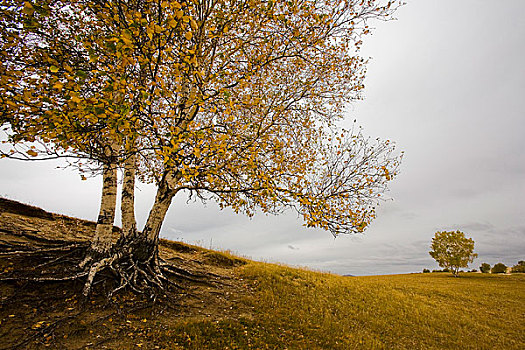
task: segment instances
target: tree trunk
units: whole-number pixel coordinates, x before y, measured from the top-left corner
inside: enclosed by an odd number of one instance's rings
[[[158,243],[160,231],[167,212],[171,204],[173,198],[179,190],[173,190],[171,186],[176,179],[175,177],[169,174],[165,174],[159,184],[156,195],[155,200],[145,225],[137,241],[141,241],[144,246],[138,251],[135,250],[134,254],[140,255],[145,254],[141,260],[149,259],[153,255],[155,255],[155,259],[158,252]]]
[[[100,209],[97,222],[96,231],[91,246],[91,250],[101,255],[107,254],[111,248],[112,242],[112,233],[115,216],[117,191],[117,168],[115,164],[105,164],[103,172],[103,185]]]
[[[158,188],[155,200],[146,223],[142,232],[135,230],[131,231],[126,235],[122,235],[114,246],[112,251],[116,254],[125,255],[129,255],[134,261],[134,263],[148,265],[154,269],[158,269],[158,240],[161,227],[168,209],[174,196],[177,192],[170,190],[164,181]]]
[[[136,156],[132,155],[124,162],[124,176],[123,180],[121,204],[122,226],[122,230],[123,236],[127,237],[133,235],[136,231],[136,223],[134,207],[134,192],[135,186],[136,164]]]
[[[99,254],[100,250],[92,250],[87,254],[84,264],[91,262],[83,293],[86,297],[89,294],[96,275],[104,269],[108,268],[118,276],[119,283],[112,293],[117,291],[127,286],[138,292],[155,294],[154,289],[164,290],[163,282],[166,278],[163,275],[158,255],[158,238],[163,221],[173,198],[177,191],[170,189],[170,182],[166,180],[167,176],[164,176],[158,187],[156,198],[143,231],[139,232],[135,230],[128,231],[126,235],[121,235],[117,243],[111,246],[111,236],[109,236],[108,244],[103,246],[106,250]],[[131,179],[126,179],[124,186],[131,185]],[[129,225],[125,223],[123,213],[123,227]],[[97,240],[97,247],[102,243]],[[168,177],[172,181],[175,177]],[[133,215],[126,211],[126,215]],[[115,177],[115,188],[116,186],[116,175]],[[126,180],[130,181],[126,185]],[[128,201],[133,200],[128,197]],[[107,183],[109,188],[109,179]]]
[[[143,233],[147,238],[150,242],[157,241],[160,233],[161,227],[173,198],[177,192],[170,189],[164,184],[160,184],[156,196],[155,201],[150,212],[146,223],[143,230]]]

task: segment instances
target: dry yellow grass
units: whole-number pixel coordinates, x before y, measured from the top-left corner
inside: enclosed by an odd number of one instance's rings
[[[200,321],[185,325],[181,330],[189,340],[184,344],[185,348],[212,349],[377,349],[525,349],[524,325],[525,321],[525,275],[490,275],[471,273],[456,278],[444,273],[357,277],[347,277],[264,263],[251,263],[239,268],[240,275],[246,284],[256,288],[256,293],[245,296],[242,301],[253,308],[253,318],[219,322],[214,324]]]
[[[163,240],[160,247],[163,257],[191,271],[207,271],[215,274],[214,283],[189,284],[176,303],[168,304],[168,300],[159,301],[154,305],[146,304],[125,293],[114,302],[108,303],[99,297],[85,304],[77,296],[83,284],[71,281],[57,284],[0,283],[0,349],[10,349],[19,344],[18,348],[80,348],[137,349],[240,349],[525,349],[525,274],[501,275],[466,273],[455,279],[448,273],[355,277],[346,277],[277,265],[255,262],[224,252],[217,252],[182,243]],[[95,224],[80,220],[47,213],[39,209],[5,201],[0,208],[0,242],[5,250],[12,244],[38,245],[42,238],[80,241],[90,238]],[[0,272],[10,275],[23,261],[13,260],[7,255],[0,259]],[[36,266],[42,262],[35,257],[25,265]]]
[[[470,273],[457,278],[445,273],[358,277],[344,277],[266,264],[250,264],[243,268],[243,276],[258,283],[258,293],[251,299],[256,311],[258,322],[274,340],[272,345],[285,344],[290,348],[305,349],[361,348],[410,349],[523,349],[525,345],[524,331],[525,317],[525,275],[498,276]]]

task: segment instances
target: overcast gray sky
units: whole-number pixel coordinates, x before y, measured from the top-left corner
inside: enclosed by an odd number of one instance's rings
[[[348,107],[348,121],[356,119],[368,136],[392,139],[405,154],[400,176],[392,184],[390,194],[395,200],[381,204],[377,219],[363,235],[334,238],[328,232],[303,228],[294,213],[276,217],[260,215],[251,220],[227,210],[221,211],[213,204],[186,203],[184,198],[178,198],[172,206],[163,227],[162,236],[218,249],[225,249],[260,260],[297,265],[343,274],[364,275],[414,272],[438,267],[428,253],[431,239],[437,230],[462,230],[476,242],[475,250],[480,255],[471,266],[477,268],[481,262],[513,264],[525,258],[525,22],[525,0],[504,0],[496,2],[487,0],[411,0],[397,12],[397,21],[374,23],[375,31],[365,41],[363,53],[371,58],[366,81],[365,100]],[[98,212],[101,177],[81,182],[78,174],[70,170],[57,170],[54,162],[27,163],[0,159],[0,195],[42,207],[47,210],[93,220]],[[140,184],[137,193],[137,215],[139,226],[143,224],[153,201],[155,188]]]

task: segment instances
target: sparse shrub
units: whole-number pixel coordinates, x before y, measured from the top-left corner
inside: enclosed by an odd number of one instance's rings
[[[473,269],[468,272],[475,273],[478,271],[476,269]]]
[[[525,261],[518,261],[518,264],[512,267],[511,272],[512,273],[525,273]]]
[[[491,268],[490,264],[486,263],[482,263],[480,267],[480,271],[483,273],[490,273],[491,269]]]
[[[440,271],[443,272],[449,272],[451,271],[447,268],[444,268]]]
[[[430,273],[430,270],[425,268],[424,270],[423,268],[423,273]]]
[[[442,272],[442,271],[438,269],[434,269],[433,271],[432,269],[432,273],[437,273]]]
[[[492,269],[492,273],[505,273],[507,269],[507,266],[505,264],[501,263],[496,263]]]

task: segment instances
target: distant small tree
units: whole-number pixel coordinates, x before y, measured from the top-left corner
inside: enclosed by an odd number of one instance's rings
[[[506,273],[507,267],[505,264],[501,263],[496,263],[492,269],[492,273]]]
[[[480,271],[483,273],[490,273],[491,269],[491,268],[490,264],[486,263],[482,263],[480,267]]]
[[[512,267],[511,272],[512,273],[525,273],[525,261],[518,261],[518,264]]]
[[[430,270],[425,268],[424,270],[423,268],[423,273],[430,273]]]
[[[466,238],[464,233],[460,231],[453,231],[449,232],[445,231],[437,231],[432,241],[430,255],[438,262],[439,266],[444,268],[444,270],[451,271],[455,277],[458,277],[460,267],[466,267],[478,256],[474,251],[474,241],[470,238]]]

